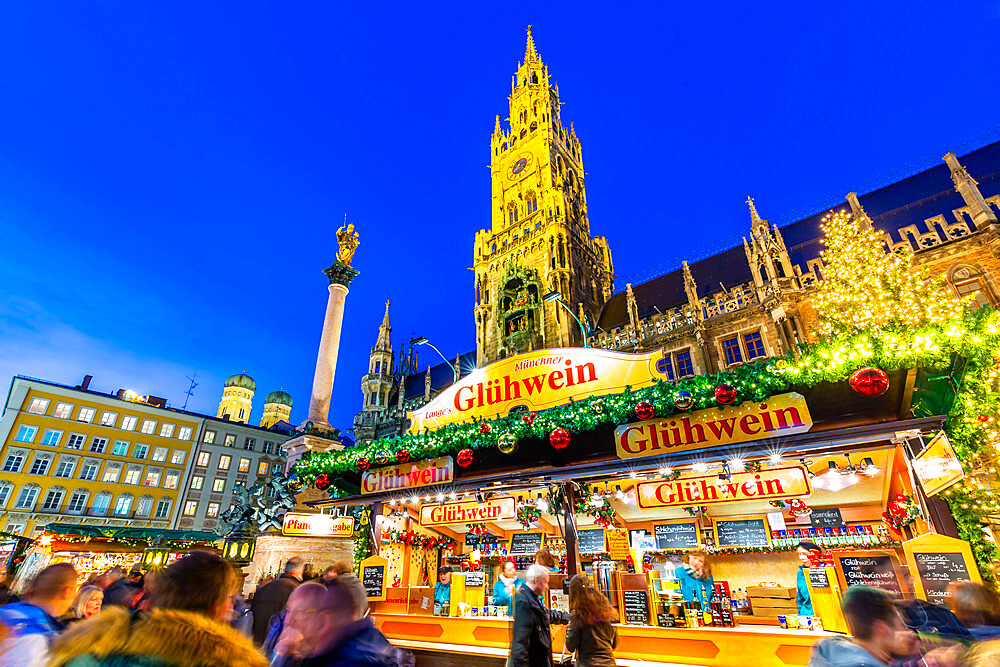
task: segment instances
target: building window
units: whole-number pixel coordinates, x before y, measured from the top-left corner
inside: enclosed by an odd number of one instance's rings
[[[138,485],[141,473],[141,467],[129,467],[126,473],[126,475],[123,481],[124,484],[133,485]]]
[[[68,478],[72,477],[72,474],[75,467],[75,460],[71,459],[62,458],[54,475],[56,477]]]
[[[159,483],[161,472],[158,470],[148,470],[143,485],[149,487],[157,487]]]
[[[152,498],[148,496],[144,496],[138,500],[135,513],[137,517],[147,517],[152,507]]]
[[[99,467],[99,464],[95,463],[86,463],[81,470],[80,480],[85,481],[93,481],[96,479]]]
[[[207,444],[213,444],[215,440],[216,432],[208,430],[204,432],[203,442]]]
[[[6,459],[2,471],[5,472],[19,472],[24,460],[23,454],[19,453],[10,453]]]
[[[133,453],[133,458],[141,460],[146,460],[148,453],[148,445],[142,444],[136,444]]]
[[[675,353],[676,368],[678,378],[684,378],[695,375],[690,350],[683,350]]]
[[[210,463],[210,452],[199,452],[197,460],[197,465],[201,467],[207,467]]]
[[[281,472],[283,472],[283,464],[281,463],[273,463],[272,466],[272,475],[275,475]]]
[[[89,494],[84,490],[76,490],[72,494],[66,509],[67,513],[72,514],[79,514],[82,512]]]
[[[119,456],[123,457],[127,455],[128,448],[129,444],[127,441],[122,441],[120,440],[115,442],[112,449],[111,454],[115,456]]]
[[[222,455],[219,460],[218,469],[221,470],[229,470],[231,463],[231,456],[227,455]]]
[[[46,475],[48,471],[50,460],[46,458],[36,458],[33,461],[28,474],[37,475]]]
[[[763,357],[765,356],[765,351],[759,330],[745,334],[743,337],[746,353],[746,359],[750,360]]]
[[[39,398],[33,398],[27,411],[32,414],[44,414],[49,403],[49,399]]]
[[[54,447],[58,446],[62,433],[62,431],[47,429],[40,444]]]
[[[103,483],[117,483],[121,469],[118,465],[108,465],[105,469],[102,479]]]
[[[163,498],[158,501],[154,517],[158,519],[167,518],[169,513],[170,505],[170,499]]]
[[[38,430],[38,426],[28,425],[21,425],[16,436],[15,440],[19,442],[32,443]]]
[[[265,461],[261,461],[258,466],[257,476],[266,476],[268,469],[268,463]]]
[[[81,422],[90,423],[92,422],[96,412],[95,408],[84,407],[80,407],[78,414],[77,421]]]
[[[986,295],[985,291],[979,278],[974,278],[968,281],[955,283],[955,289],[960,297],[972,296],[972,303],[978,308],[991,303]]]
[[[64,491],[60,489],[53,489],[48,491],[42,506],[42,511],[57,511],[61,505]]]
[[[214,518],[218,516],[219,507],[219,503],[213,502],[208,504],[206,514],[206,518]]]
[[[59,402],[61,403],[57,403],[56,407],[53,412],[53,417],[64,419],[68,419],[71,413],[72,409],[72,404],[63,403]]]
[[[735,335],[722,341],[722,347],[725,360],[728,365],[739,363],[743,361],[740,347],[739,340]]]
[[[105,452],[106,447],[108,440],[107,438],[93,437],[90,447],[90,451],[96,453],[100,454]]]
[[[174,430],[175,426],[173,424],[163,423],[161,426],[159,435],[161,437],[168,438],[172,437]]]
[[[202,489],[204,480],[204,476],[193,476],[191,483],[191,489],[198,490]]]
[[[274,443],[270,441],[263,441],[263,453],[269,455],[274,453]]]
[[[39,487],[32,485],[28,485],[23,487],[15,503],[15,509],[29,509],[33,507],[39,491]]]
[[[141,427],[140,432],[144,434],[152,434],[155,432],[156,422],[155,420],[144,419]]]
[[[233,434],[226,434],[224,438],[224,446],[229,447],[235,447],[236,441],[236,436]]]
[[[179,479],[179,472],[172,471],[165,474],[163,489],[175,489],[178,487]]]
[[[185,454],[184,450],[179,450],[175,449],[172,453],[171,458],[171,463],[177,465],[184,464]]]
[[[117,500],[114,511],[114,514],[118,516],[124,516],[128,514],[131,507],[132,500],[132,496],[128,494],[122,494]]]
[[[245,450],[254,451],[255,445],[255,438],[246,437],[244,444]]]
[[[168,450],[166,447],[154,447],[152,459],[155,462],[165,462]]]
[[[240,458],[238,468],[238,472],[245,473],[249,471],[251,462],[249,458]]]
[[[69,436],[66,448],[71,449],[78,450],[82,449],[83,445],[85,441],[85,434],[80,434],[74,433]]]
[[[179,430],[178,439],[186,441],[191,439],[192,429],[189,427],[181,427]]]
[[[198,502],[194,501],[188,501],[185,505],[183,512],[184,516],[193,516],[196,514]]]
[[[220,493],[224,492],[226,483],[226,478],[216,478],[213,482],[212,491],[216,493]]]
[[[137,417],[128,415],[124,415],[120,427],[123,430],[134,431],[137,421]]]
[[[117,419],[117,413],[106,411],[102,413],[100,423],[103,426],[115,427],[114,426]]]
[[[6,506],[10,493],[13,488],[13,484],[8,482],[0,483],[0,509]]]

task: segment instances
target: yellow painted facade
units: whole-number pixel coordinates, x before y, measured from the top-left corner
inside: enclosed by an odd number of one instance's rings
[[[55,522],[107,526],[173,528],[179,512],[178,499],[187,482],[186,474],[203,420],[197,416],[105,394],[17,377],[12,383],[0,428],[0,529],[28,536],[37,535],[46,524]]]

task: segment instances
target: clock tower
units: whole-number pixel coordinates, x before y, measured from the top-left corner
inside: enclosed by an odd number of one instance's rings
[[[537,54],[529,25],[525,58],[513,78],[509,103],[509,127],[503,128],[498,115],[491,141],[491,175],[492,179],[491,228],[475,234],[475,302],[478,360],[479,366],[524,351],[546,347],[583,346],[586,342],[577,322],[561,304],[541,298],[554,290],[589,331],[606,299],[613,293],[613,267],[606,238],[591,236],[585,191],[581,144],[572,125],[564,126],[558,88]]]

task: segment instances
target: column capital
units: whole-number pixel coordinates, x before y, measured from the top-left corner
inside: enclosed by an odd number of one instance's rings
[[[350,283],[359,273],[359,271],[337,259],[331,266],[323,270],[324,273],[329,280],[331,285],[336,284],[348,287]]]

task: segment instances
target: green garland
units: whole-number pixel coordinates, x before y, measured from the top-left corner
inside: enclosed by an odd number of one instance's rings
[[[797,545],[785,546],[751,546],[729,547],[716,547],[712,545],[703,545],[699,548],[712,555],[743,554],[765,554],[789,552],[793,552],[797,550]],[[888,539],[884,539],[872,545],[833,545],[824,547],[824,550],[863,550],[873,548],[896,548],[900,546],[899,542]],[[666,549],[664,550],[650,550],[644,553],[654,556],[674,556],[686,554],[689,549]]]
[[[368,530],[363,530],[359,536],[355,538],[353,558],[354,571],[357,576],[361,577],[361,562],[369,556],[369,546],[370,536]]]
[[[997,582],[996,574],[993,567],[993,562],[998,556],[998,551],[994,542],[987,538],[983,531],[982,518],[984,512],[973,507],[982,500],[985,494],[971,492],[965,489],[958,490],[953,487],[948,494],[943,496],[948,504],[958,530],[960,538],[968,542],[979,567],[983,581],[996,586]]]

